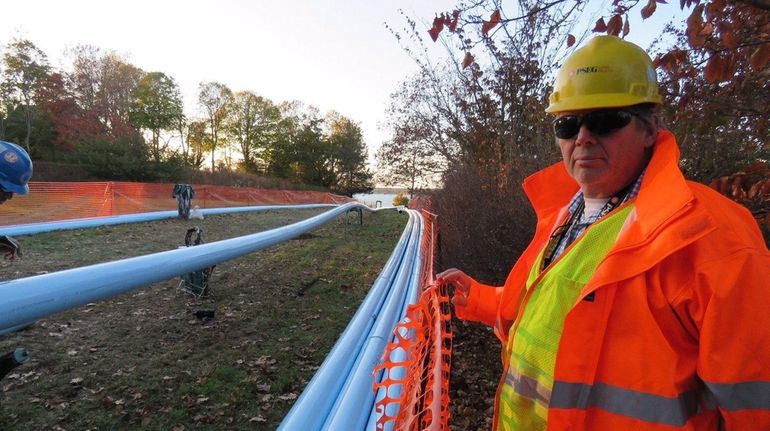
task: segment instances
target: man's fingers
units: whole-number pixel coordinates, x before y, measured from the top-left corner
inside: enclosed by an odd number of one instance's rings
[[[452,296],[451,301],[455,306],[465,307],[467,304],[467,298],[464,294],[456,294]]]

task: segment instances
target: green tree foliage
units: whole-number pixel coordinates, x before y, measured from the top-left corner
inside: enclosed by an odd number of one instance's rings
[[[119,138],[110,140],[85,138],[79,147],[78,163],[88,172],[96,177],[113,180],[145,182],[150,181],[174,181],[185,174],[185,162],[178,156],[171,156],[160,162],[153,160],[143,138],[138,133],[133,136],[123,136]]]
[[[0,85],[0,91],[9,119],[13,118],[12,111],[21,111],[25,131],[18,136],[23,136],[23,145],[29,152],[33,153],[31,143],[35,118],[38,111],[35,106],[35,100],[42,83],[46,80],[51,72],[47,57],[44,52],[28,40],[19,39],[12,42],[8,45],[2,58],[2,62],[4,69],[4,77]]]
[[[277,140],[281,119],[281,112],[271,101],[248,91],[235,93],[233,98],[227,123],[228,134],[237,146],[242,156],[241,166],[247,171],[256,173],[265,171],[266,159],[268,148]]]
[[[348,195],[355,193],[369,191],[373,188],[372,175],[366,168],[366,149],[361,130],[357,124],[335,112],[329,112],[324,119],[317,108],[294,101],[280,104],[278,108],[282,117],[275,125],[275,132],[270,140],[266,140],[262,154],[267,173],[301,183],[318,185],[329,188],[336,192]]]
[[[278,129],[276,138],[266,149],[264,156],[266,164],[266,171],[270,175],[282,178],[293,179],[296,181],[296,176],[292,174],[292,168],[290,166],[296,157],[296,152],[293,146],[294,136],[296,135],[302,121],[302,112],[305,107],[300,101],[292,101],[290,102],[282,102],[277,106],[281,114],[281,119],[276,127]]]
[[[327,158],[329,153],[324,136],[322,128],[323,119],[312,117],[307,119],[304,123],[299,126],[292,137],[293,159],[290,165],[296,176],[296,179],[302,182],[310,184],[317,184],[327,187],[331,186],[334,180],[332,171],[327,163]]]
[[[329,167],[335,178],[331,188],[338,193],[350,196],[356,193],[369,193],[373,188],[372,175],[366,167],[367,153],[360,126],[351,120],[336,113],[327,114],[330,132],[327,139],[329,151],[328,158]]]
[[[5,123],[6,129],[4,138],[9,141],[23,143],[27,140],[32,150],[32,157],[39,158],[48,152],[50,146],[49,143],[54,139],[55,135],[50,118],[45,111],[41,111],[37,106],[33,106],[26,109],[21,106],[17,106],[9,110]]]
[[[204,118],[186,119],[179,87],[173,78],[161,72],[146,73],[116,53],[88,45],[77,46],[65,52],[72,63],[65,73],[51,68],[44,53],[28,41],[18,40],[6,46],[0,64],[0,138],[23,143],[32,150],[33,159],[78,163],[95,176],[104,178],[143,181],[179,178],[188,166],[200,170],[207,155],[211,155],[211,169],[232,169],[237,152],[243,157],[238,166],[247,171],[276,175],[298,183],[324,187],[348,194],[371,189],[371,175],[365,168],[366,151],[359,126],[351,120],[338,116],[326,122],[316,108],[297,102],[276,104],[247,90],[234,94],[226,85],[216,82],[200,83],[198,101]]]
[[[266,153],[268,168],[270,174],[300,182],[328,187],[333,183],[333,177],[327,162],[329,152],[323,129],[324,121],[316,107],[306,105],[298,101],[282,103],[279,107],[284,118],[278,124],[279,130],[278,136]]]
[[[132,137],[124,136],[115,140],[86,139],[81,143],[79,151],[79,160],[81,164],[89,173],[105,179],[126,179],[134,181],[143,181],[147,179],[149,168],[149,156],[146,145],[138,134]]]
[[[233,96],[232,92],[226,85],[216,82],[199,83],[199,94],[198,98],[199,104],[203,111],[207,122],[210,138],[208,142],[210,146],[211,158],[211,168],[213,172],[216,167],[215,154],[222,138],[220,134],[225,126],[226,121]]]
[[[264,158],[266,162],[266,173],[269,175],[282,178],[294,178],[292,171],[291,164],[295,157],[296,152],[293,146],[293,138],[297,127],[292,118],[283,117],[278,126],[279,132],[275,139],[266,150],[264,154]]]
[[[409,198],[403,192],[399,192],[394,196],[392,200],[392,204],[395,206],[404,206],[408,205],[409,201]]]
[[[155,162],[161,162],[168,145],[161,145],[160,140],[161,131],[171,130],[184,121],[183,104],[180,90],[174,79],[161,72],[150,72],[142,76],[134,90],[129,118],[135,126],[149,130],[151,134],[150,147],[150,153]]]
[[[187,152],[183,153],[188,165],[198,168],[202,166],[206,152],[211,146],[210,141],[210,136],[207,131],[207,123],[204,121],[193,121],[189,123],[188,132],[186,135],[186,146]]]

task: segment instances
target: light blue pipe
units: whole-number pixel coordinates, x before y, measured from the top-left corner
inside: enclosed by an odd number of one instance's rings
[[[345,381],[345,377],[350,373],[373,325],[379,319],[380,311],[398,270],[401,266],[411,237],[415,220],[410,213],[410,219],[389,259],[364,300],[340,337],[315,374],[278,428],[279,431],[291,431],[295,430],[310,431],[320,430],[341,390]]]
[[[422,261],[424,257],[421,253],[417,253],[414,264],[413,271],[406,302],[405,302],[401,312],[399,322],[405,318],[408,307],[418,301],[422,285],[420,287]],[[403,393],[403,386],[395,385],[391,387],[380,387],[375,395],[367,424],[363,429],[368,430],[377,430],[377,422],[384,414],[376,410],[376,403],[382,401],[387,394],[392,398],[397,398]],[[395,366],[389,370],[389,378],[395,381],[401,381],[405,379],[407,371],[406,367],[402,366]],[[403,363],[407,358],[406,350],[396,348],[386,360],[390,360],[394,363]],[[384,405],[384,412],[390,417],[396,417],[399,411],[399,406],[394,403]],[[384,424],[383,431],[391,431],[395,424],[392,420]],[[425,227],[425,222],[420,214],[421,223],[419,235],[422,239]],[[381,383],[384,373],[380,373],[375,378],[378,383]],[[399,329],[401,336],[405,338],[409,336],[404,329]],[[391,341],[395,338],[391,336]]]
[[[373,408],[375,394],[372,388],[373,381],[372,372],[379,361],[388,343],[392,338],[392,332],[400,318],[410,285],[418,283],[414,272],[415,258],[419,253],[420,231],[420,217],[416,211],[409,210],[411,216],[419,221],[412,226],[412,231],[404,260],[393,286],[393,291],[383,309],[370,333],[366,344],[360,354],[355,367],[347,376],[347,382],[330,413],[324,426],[323,430],[364,430]]]
[[[357,362],[356,369],[350,373],[344,389],[333,409],[324,427],[325,430],[348,429],[365,429],[366,423],[371,411],[374,407],[374,393],[371,388],[374,380],[380,381],[381,377],[372,378],[372,372],[387,344],[391,340],[393,329],[400,318],[402,307],[408,295],[409,286],[415,284],[414,273],[415,258],[419,253],[419,223],[413,227],[412,242],[408,251],[409,261],[404,263],[397,279],[394,283],[394,289],[398,291],[398,295],[393,297],[389,304],[388,319],[382,319],[377,327],[372,329],[366,348],[361,354]],[[414,216],[420,221],[419,215],[414,211]]]
[[[6,333],[18,327],[59,312],[126,292],[130,290],[223,262],[282,242],[314,229],[353,208],[371,209],[359,203],[347,203],[326,212],[296,223],[271,230],[235,238],[116,261],[103,263],[20,279],[0,282],[0,334]]]
[[[62,230],[78,229],[121,224],[153,221],[178,217],[178,211],[174,210],[141,213],[102,217],[93,217],[50,222],[12,225],[0,227],[0,235],[8,235],[15,236]],[[203,215],[216,215],[252,211],[260,211],[282,209],[309,209],[331,207],[338,206],[335,204],[304,204],[300,205],[271,205],[200,209]]]

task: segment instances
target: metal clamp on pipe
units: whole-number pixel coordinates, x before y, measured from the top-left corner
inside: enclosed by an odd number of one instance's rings
[[[357,213],[359,222],[358,224],[363,226],[363,213],[362,208],[358,207],[353,207],[348,210],[345,217],[346,221],[346,224],[351,224],[348,215],[351,213]]]
[[[6,354],[0,357],[0,379],[4,378],[9,372],[23,363],[28,361],[29,357],[25,348],[18,348],[13,351]]]

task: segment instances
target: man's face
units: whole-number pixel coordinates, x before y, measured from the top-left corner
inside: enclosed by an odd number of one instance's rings
[[[648,161],[648,149],[654,145],[657,128],[626,111],[607,110],[584,110],[559,113],[554,123],[557,134],[557,139],[567,171],[579,184],[585,196],[589,198],[611,198],[637,177]],[[566,137],[574,131],[574,136]]]
[[[4,203],[6,201],[11,199],[14,193],[8,192],[0,188],[0,204]]]

